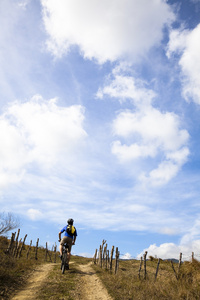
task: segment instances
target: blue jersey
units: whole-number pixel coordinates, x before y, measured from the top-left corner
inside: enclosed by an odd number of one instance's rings
[[[65,232],[64,236],[66,236],[72,238],[74,237],[72,236],[77,236],[77,231],[75,227],[74,226],[75,230],[75,231],[73,235],[68,234],[67,231],[67,226],[69,225],[67,225],[64,227],[63,228],[60,232],[62,233]]]

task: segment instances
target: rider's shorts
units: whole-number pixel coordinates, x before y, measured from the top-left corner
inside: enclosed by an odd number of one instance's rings
[[[65,236],[61,239],[60,245],[65,245],[63,244],[67,243],[69,247],[69,251],[71,254],[72,243],[73,239],[69,237]]]

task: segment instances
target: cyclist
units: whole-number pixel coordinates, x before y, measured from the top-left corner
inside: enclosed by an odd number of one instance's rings
[[[62,261],[62,247],[66,242],[68,245],[69,252],[68,250],[67,266],[69,267],[69,263],[71,256],[71,251],[72,245],[75,245],[75,243],[77,235],[77,231],[75,227],[73,226],[74,220],[72,219],[68,219],[67,223],[69,224],[64,227],[63,227],[59,233],[60,251],[60,257]],[[61,235],[64,231],[65,232],[64,236],[61,240]]]

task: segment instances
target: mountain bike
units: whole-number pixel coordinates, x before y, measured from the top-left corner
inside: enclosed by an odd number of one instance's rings
[[[69,265],[67,261],[68,259],[69,247],[67,243],[65,243],[62,247],[62,255],[61,266],[62,274],[64,274],[65,270],[69,270]]]

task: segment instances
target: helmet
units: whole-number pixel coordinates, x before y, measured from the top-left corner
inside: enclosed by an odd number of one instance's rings
[[[69,220],[67,221],[69,225],[73,225],[74,220],[70,218],[71,219],[67,219]]]

